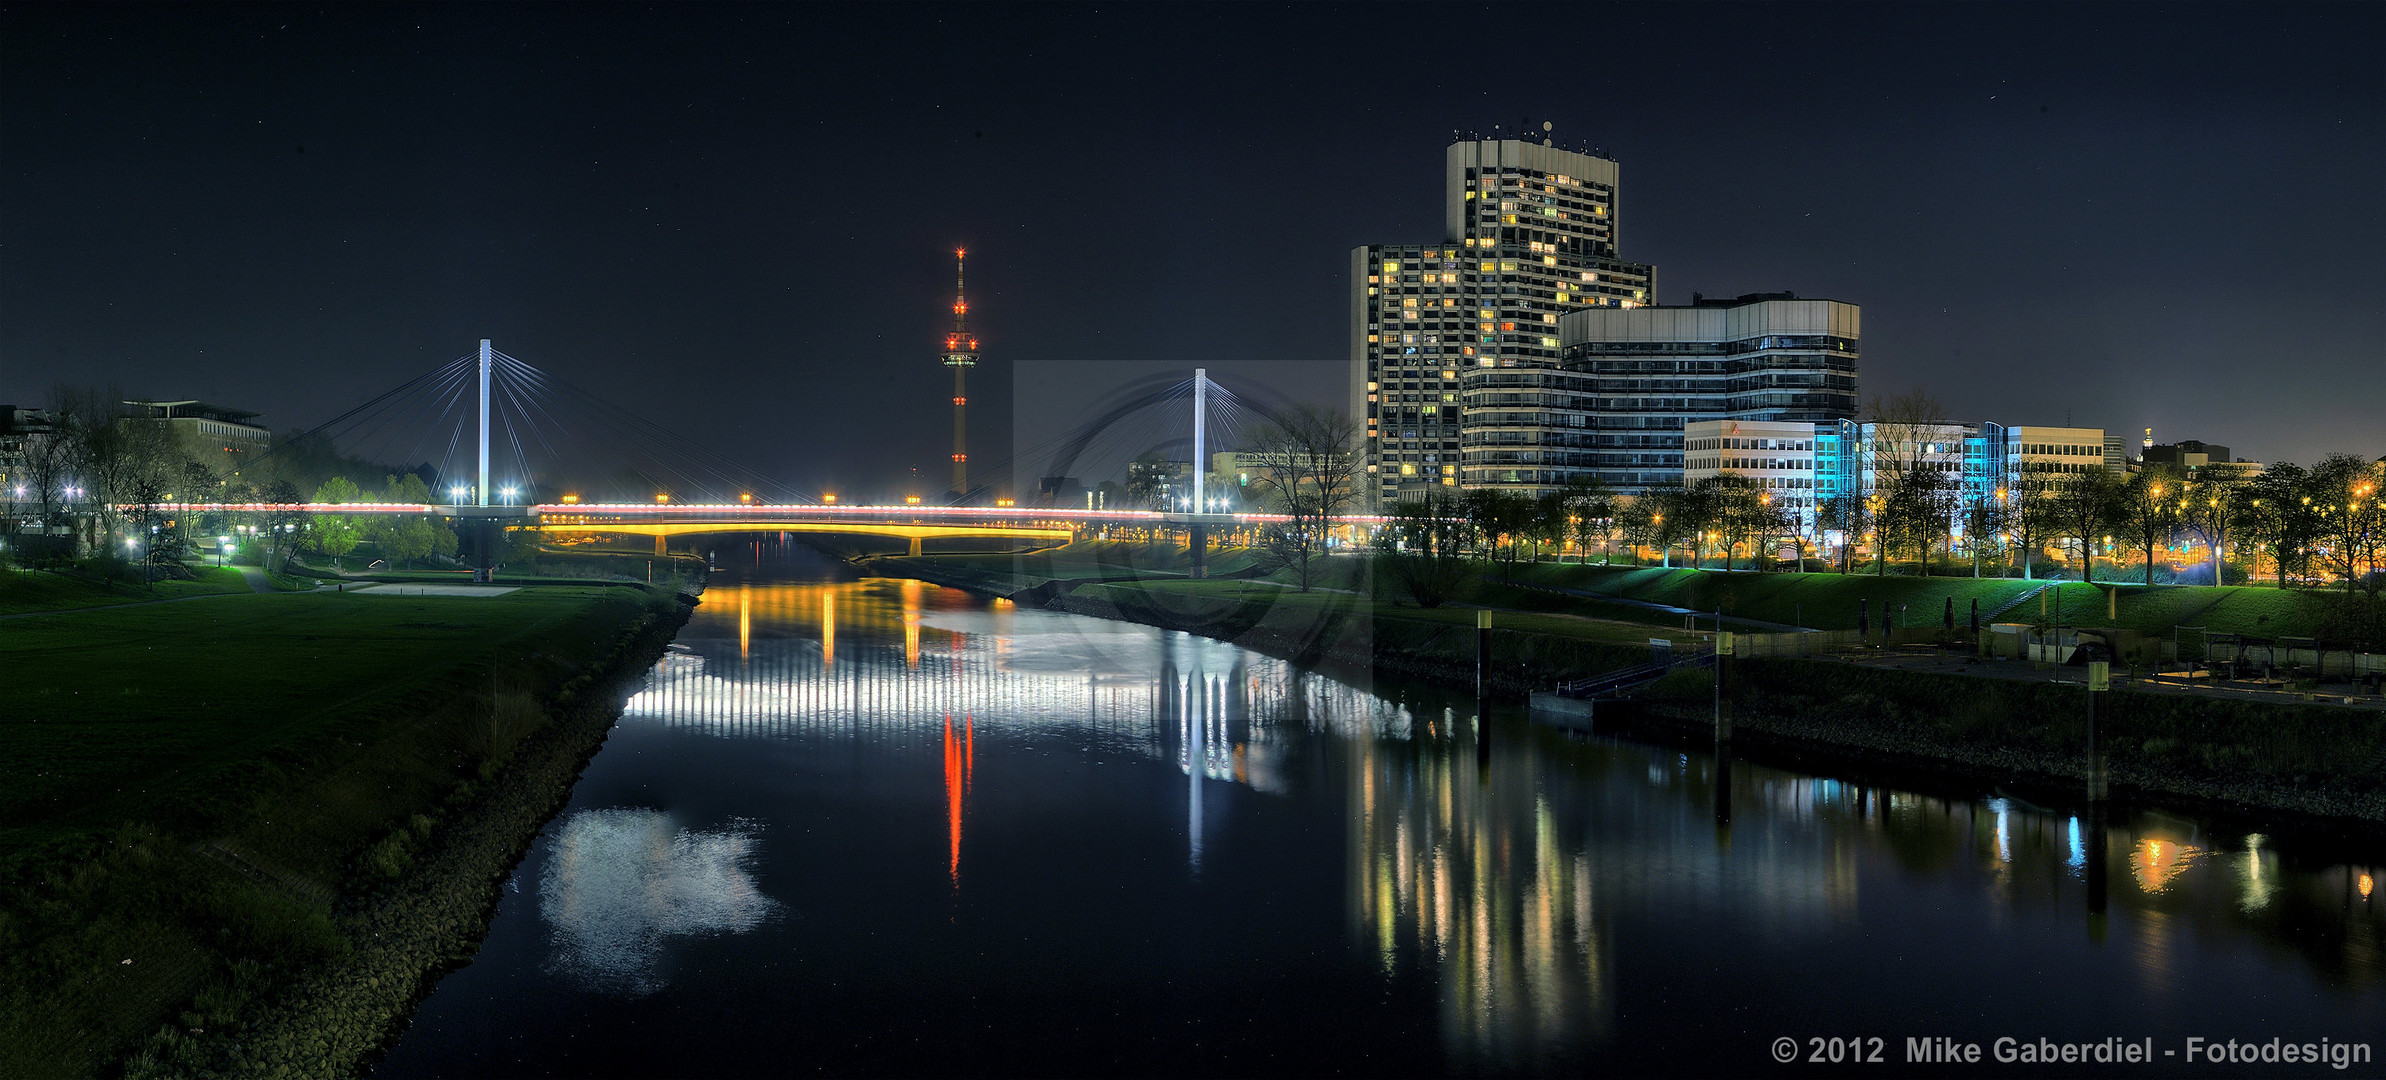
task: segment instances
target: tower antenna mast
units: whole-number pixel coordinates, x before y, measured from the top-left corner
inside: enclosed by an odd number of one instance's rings
[[[952,494],[956,502],[968,496],[966,438],[966,371],[978,361],[978,340],[969,333],[966,325],[967,305],[965,291],[965,248],[956,248],[956,299],[953,306],[954,318],[953,330],[947,339],[943,362],[954,371],[953,410]]]

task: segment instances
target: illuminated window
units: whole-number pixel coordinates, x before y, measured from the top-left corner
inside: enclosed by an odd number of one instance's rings
[[[1382,272],[1387,275],[1398,273],[1402,264],[1395,260],[1387,260],[1382,265]]]
[[[1400,468],[1400,475],[1405,476],[1412,476],[1416,475],[1416,466],[1412,464],[1407,464],[1403,463]]]
[[[1510,261],[1502,261],[1499,265],[1500,270],[1504,272],[1513,272],[1517,270],[1517,263]]]

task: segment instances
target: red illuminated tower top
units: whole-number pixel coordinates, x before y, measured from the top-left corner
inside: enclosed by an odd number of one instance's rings
[[[965,294],[965,265],[966,249],[956,249],[956,298],[953,305],[954,321],[952,333],[948,335],[944,363],[950,366],[973,366],[977,359],[978,340],[967,331],[966,318],[968,307]]]

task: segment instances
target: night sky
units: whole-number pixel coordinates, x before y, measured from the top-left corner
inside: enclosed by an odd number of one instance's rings
[[[2090,426],[2223,443],[2263,461],[2386,451],[2377,388],[2386,333],[2386,6],[1159,6],[10,6],[0,7],[0,401],[35,405],[61,380],[254,409],[276,430],[308,427],[475,346],[480,338],[803,488],[884,489],[946,469],[949,373],[938,364],[956,244],[970,247],[973,311],[987,358],[973,395],[974,458],[994,463],[1118,383],[1198,365],[1339,405],[1348,348],[1348,251],[1360,243],[1441,240],[1441,159],[1452,133],[1552,123],[1560,144],[1601,148],[1621,162],[1620,251],[1656,265],[1661,302],[1771,289],[1862,304],[1865,392],[1928,389],[1959,419]]]

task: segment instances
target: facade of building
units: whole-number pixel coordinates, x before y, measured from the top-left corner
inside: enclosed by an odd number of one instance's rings
[[[2167,467],[2191,477],[2227,474],[2239,479],[2248,479],[2260,475],[2265,466],[2260,463],[2233,457],[2229,447],[2195,440],[2183,440],[2174,444],[2157,444],[2152,442],[2150,429],[2143,449],[2142,464],[2149,467]]]
[[[176,401],[124,401],[130,417],[164,424],[177,438],[192,458],[222,477],[232,476],[271,448],[271,431],[250,422],[260,414],[193,400]]]
[[[1817,425],[1835,423],[1855,414],[1860,309],[1854,304],[1761,293],[1728,301],[1700,299],[1690,306],[1582,310],[1561,318],[1562,368],[1485,376],[1496,381],[1479,396],[1482,420],[1470,419],[1470,430],[1483,433],[1467,450],[1465,483],[1549,490],[1580,476],[1594,478],[1627,495],[1684,476],[1684,440],[1689,424],[1724,421]],[[1548,436],[1537,440],[1511,433],[1536,425]]]
[[[1794,511],[1807,531],[1816,530],[1819,509],[1844,493],[1868,499],[1881,489],[1884,477],[1906,468],[1925,468],[1950,475],[1956,506],[1950,529],[1960,538],[1966,507],[1991,504],[2003,492],[2039,492],[2091,473],[2119,474],[2105,452],[2109,439],[2101,428],[2007,426],[1991,422],[1906,427],[1843,420],[1818,423],[1728,420],[1691,421],[1685,428],[1682,480],[1687,483],[1727,473],[1748,477]],[[2246,463],[2238,467],[2259,471],[2259,466]]]
[[[1389,502],[1432,485],[1458,486],[1468,444],[1491,433],[1472,430],[1472,397],[1502,392],[1488,374],[1513,369],[1554,369],[1559,360],[1558,318],[1569,310],[1646,306],[1654,295],[1653,269],[1618,256],[1619,181],[1614,161],[1541,143],[1494,139],[1453,142],[1445,151],[1445,235],[1439,243],[1366,245],[1352,251],[1350,414],[1364,421],[1361,475],[1367,501]]]
[[[1817,448],[1821,425],[1802,422],[1747,420],[1700,420],[1685,425],[1683,451],[1683,480],[1686,485],[1726,474],[1746,477],[1801,523],[1801,532],[1812,532],[1816,524],[1817,496]]]
[[[2006,428],[2000,472],[2005,483],[2014,490],[2037,490],[2066,483],[2078,476],[2099,472],[2121,475],[2127,466],[2112,450],[2121,441],[2119,436],[2108,437],[2101,428],[2015,426]]]

